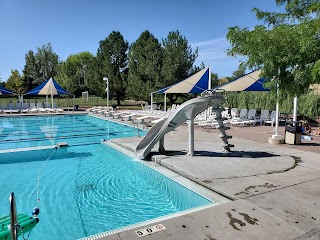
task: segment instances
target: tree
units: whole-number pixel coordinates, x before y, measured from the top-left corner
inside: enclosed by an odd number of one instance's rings
[[[192,67],[198,55],[198,48],[193,52],[191,47],[188,43],[188,40],[177,31],[173,31],[168,34],[167,38],[162,40],[163,50],[163,66],[161,71],[161,75],[163,80],[163,87],[169,86],[185,79],[192,74],[191,73]],[[176,100],[178,95],[173,94],[169,94],[168,97],[172,104]]]
[[[33,87],[38,85],[44,81],[56,75],[56,70],[58,63],[58,55],[53,52],[50,42],[49,44],[44,45],[40,48],[37,48],[37,54],[30,50],[26,55],[25,60],[26,58],[26,63],[23,70],[24,77],[23,80],[25,85],[29,90]]]
[[[30,90],[37,86],[35,79],[38,78],[39,73],[38,72],[37,68],[38,68],[36,59],[33,51],[32,50],[28,50],[30,51],[26,54],[25,59],[26,63],[23,70],[23,76],[22,80],[27,90]]]
[[[15,92],[21,94],[19,93],[24,93],[26,90],[26,88],[25,88],[19,72],[18,70],[11,70],[11,75],[8,79],[5,85],[5,87]]]
[[[124,39],[120,32],[113,31],[104,41],[100,41],[100,45],[97,54],[97,59],[101,67],[101,79],[105,76],[107,76],[109,80],[109,92],[114,94],[117,101],[118,105],[120,105],[120,100],[123,100],[125,95],[125,86],[127,77],[126,70],[128,63],[128,55],[127,55],[129,44]]]
[[[144,31],[136,41],[132,45],[129,54],[129,65],[128,82],[126,90],[129,97],[138,100],[150,101],[149,94],[158,89],[161,85],[161,76],[160,76],[162,65],[162,52],[161,45],[157,39],[148,31]]]
[[[251,30],[247,28],[241,29],[238,26],[230,28],[227,35],[232,47],[227,53],[231,56],[242,56],[248,59],[244,62],[244,66],[253,69],[263,67],[263,76],[270,79],[274,77],[278,80],[280,89],[287,94],[296,95],[303,93],[310,83],[314,82],[311,72],[314,64],[320,57],[320,42],[318,37],[320,32],[319,11],[320,6],[318,0],[298,0],[294,1],[288,0],[276,0],[277,5],[286,5],[286,13],[276,13],[264,12],[258,9],[253,9],[258,19],[263,20],[267,26],[260,25]]]
[[[58,69],[57,67],[58,73],[56,79],[59,83],[69,91],[77,96],[81,95],[82,92],[88,90],[88,69],[92,67],[92,64],[94,57],[90,52],[83,52],[71,55],[67,58],[65,62],[60,63]]]
[[[219,78],[217,73],[211,73],[211,88],[215,88],[215,87],[219,86]]]
[[[245,68],[244,66],[240,64],[237,70],[233,72],[233,74],[231,78],[230,79],[230,80],[234,80],[244,75],[245,75]]]
[[[56,74],[56,68],[58,64],[58,55],[55,53],[53,51],[50,43],[46,44],[48,45],[44,45],[40,48],[37,48],[38,51],[35,56],[38,74],[37,78],[34,80],[39,84],[43,82],[43,81],[55,76]]]

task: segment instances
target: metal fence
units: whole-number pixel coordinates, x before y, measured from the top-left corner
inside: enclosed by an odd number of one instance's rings
[[[73,105],[78,105],[80,109],[81,108],[86,108],[96,106],[107,106],[107,99],[104,99],[100,97],[93,96],[89,96],[87,100],[87,98],[78,97],[74,99],[71,97],[59,97],[55,96],[53,100],[57,105],[57,106],[66,108],[67,107],[73,107]],[[36,97],[34,96],[25,96],[23,100],[25,102],[45,102],[46,98],[43,96]],[[145,101],[125,100],[120,102],[122,106],[140,106],[141,104],[145,104]],[[7,104],[11,102],[15,103],[19,101],[17,97],[1,97],[0,100],[0,104],[3,103]],[[115,106],[117,105],[117,101],[109,99],[109,106]],[[49,97],[47,102],[51,103],[51,98]]]

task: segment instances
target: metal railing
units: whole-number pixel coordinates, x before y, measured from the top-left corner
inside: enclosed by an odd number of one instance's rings
[[[10,207],[10,222],[11,232],[12,240],[17,240],[18,238],[18,230],[19,226],[17,222],[16,206],[14,193],[12,192],[11,192],[9,197]]]

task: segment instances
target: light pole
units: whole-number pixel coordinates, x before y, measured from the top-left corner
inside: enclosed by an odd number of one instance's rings
[[[106,89],[105,90],[107,94],[107,107],[109,110],[109,81],[107,77],[103,77],[103,79],[106,83]]]

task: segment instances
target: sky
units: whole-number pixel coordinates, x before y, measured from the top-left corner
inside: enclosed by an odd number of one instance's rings
[[[257,20],[255,14],[251,11],[254,7],[269,11],[279,11],[280,8],[276,6],[274,0],[263,0],[258,1],[250,0],[163,0],[159,1],[145,0],[79,0],[75,1],[67,0],[0,0],[0,76],[2,81],[6,81],[11,74],[11,69],[18,70],[22,75],[22,70],[25,64],[25,56],[30,49],[37,53],[37,48],[47,43],[51,43],[53,50],[59,57],[59,61],[65,61],[69,55],[87,51],[95,55],[99,46],[99,41],[104,40],[113,31],[119,31],[130,44],[136,41],[142,32],[148,30],[160,41],[168,36],[168,32],[178,30],[183,37],[184,35],[193,49],[199,48],[199,56],[194,64],[199,65],[202,61],[207,66],[211,66],[211,72],[217,73],[219,77],[231,76],[234,71],[238,69],[240,59],[228,57],[226,51],[231,47],[226,38],[229,27],[239,26],[241,28],[247,27],[251,29],[262,22]]]

